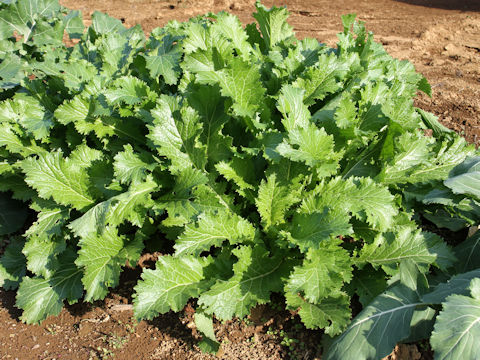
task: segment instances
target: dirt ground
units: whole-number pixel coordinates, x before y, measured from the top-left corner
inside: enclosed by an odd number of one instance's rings
[[[333,46],[336,40],[336,33],[341,30],[340,15],[355,12],[394,57],[412,61],[419,72],[423,73],[432,85],[433,98],[422,95],[417,98],[417,105],[436,114],[445,125],[464,135],[470,141],[480,145],[480,0],[283,0],[279,1],[264,1],[265,5],[286,5],[291,13],[290,22],[296,30],[298,37],[314,37]],[[134,320],[131,308],[131,293],[138,270],[130,270],[123,274],[121,287],[113,291],[105,301],[92,304],[67,306],[58,317],[51,317],[40,325],[27,326],[19,320],[20,313],[14,306],[14,292],[0,291],[0,359],[34,360],[91,359],[213,359],[201,353],[196,345],[198,338],[193,321],[193,308],[189,305],[180,314],[167,314],[150,322]],[[258,307],[245,322],[234,321],[215,325],[216,336],[222,343],[219,359],[237,359],[268,360],[290,359],[319,360],[321,332],[305,330],[295,315],[275,307]],[[139,23],[148,32],[172,19],[182,20],[211,11],[227,10],[239,16],[242,22],[252,22],[253,0],[170,0],[60,0],[65,7],[82,10],[86,20],[96,9],[121,19],[128,27]],[[388,360],[408,360],[431,359],[431,353],[422,346],[421,353],[416,345],[403,345],[396,348]]]

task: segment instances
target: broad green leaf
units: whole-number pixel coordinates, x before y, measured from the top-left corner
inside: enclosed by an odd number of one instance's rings
[[[171,161],[170,169],[174,174],[191,167],[202,169],[205,163],[205,153],[204,148],[198,145],[198,137],[202,131],[198,116],[192,108],[186,107],[181,108],[175,98],[162,95],[157,102],[157,107],[151,112],[154,119],[154,125],[150,127],[150,133],[148,136],[152,141],[160,155],[165,157]],[[180,112],[181,119],[173,114]]]
[[[213,327],[213,321],[212,317],[207,315],[202,312],[197,311],[194,317],[197,330],[201,333],[203,338],[199,344],[199,348],[204,352],[215,354],[219,350],[220,344],[216,339]]]
[[[101,35],[106,34],[114,33],[123,31],[125,29],[120,20],[111,17],[106,14],[102,13],[96,10],[92,15],[92,28],[96,33]]]
[[[422,296],[422,301],[429,304],[438,304],[442,303],[451,295],[463,295],[467,296],[469,293],[469,286],[471,281],[475,278],[480,277],[480,269],[476,269],[465,273],[455,275],[450,278],[447,282],[443,282],[434,287],[432,291]]]
[[[134,302],[134,311],[137,319],[152,319],[159,314],[165,313],[171,310],[176,311],[180,311],[186,304],[189,299],[193,297],[198,297],[209,283],[209,279],[205,279],[204,270],[211,262],[211,260],[195,256],[171,257],[173,256],[161,256],[157,262],[155,270],[147,269],[143,271],[142,278],[135,287]]]
[[[263,247],[257,246],[253,248],[248,246],[242,246],[231,251],[239,259],[233,266],[234,275],[229,280],[219,280],[207,291],[201,293],[198,302],[207,314],[211,314],[222,320],[232,319],[234,316],[243,317],[249,313],[250,309],[258,304],[266,303],[270,298],[270,293],[276,291],[280,291],[283,285],[281,279],[290,270],[287,261],[281,256],[269,257],[268,253]]]
[[[84,237],[91,233],[102,232],[106,225],[118,226],[126,220],[135,225],[141,227],[144,221],[147,208],[151,201],[150,194],[156,189],[160,188],[150,176],[144,182],[132,184],[128,191],[112,197],[95,205],[79,218],[70,223],[69,227],[77,236]]]
[[[452,251],[450,250],[440,237],[432,233],[423,232],[410,226],[399,226],[393,231],[378,235],[373,243],[365,245],[360,252],[360,257],[358,261],[361,263],[368,262],[375,266],[396,264],[406,260],[411,260],[418,264],[436,264],[440,269],[445,269],[452,265],[454,260]]]
[[[66,244],[63,239],[58,240],[37,238],[39,237],[35,237],[28,239],[22,251],[27,260],[27,269],[36,275],[42,276],[46,278],[52,275],[52,271],[54,270],[57,256],[65,250]]]
[[[347,326],[351,317],[351,311],[349,307],[350,302],[348,296],[342,293],[325,298],[314,304],[307,301],[297,294],[295,294],[288,292],[286,295],[287,306],[293,309],[298,309],[298,313],[305,326],[309,329],[324,329],[325,333],[331,336],[340,334]]]
[[[299,293],[303,293],[303,297],[307,300],[315,304],[321,300],[330,296],[335,297],[341,293],[342,286],[347,283],[352,279],[352,261],[348,252],[339,246],[339,241],[332,241],[325,245],[325,241],[321,243],[318,249],[309,249],[301,266],[295,267],[288,280],[285,286],[286,291],[294,294]]]
[[[81,281],[82,271],[75,266],[74,262],[76,255],[72,250],[68,249],[60,258],[57,266],[52,276],[48,278],[38,277],[25,277],[20,285],[16,298],[16,306],[24,311],[21,318],[24,322],[31,324],[38,323],[45,319],[51,315],[58,315],[63,307],[65,299],[71,304],[75,303],[83,294],[83,290]]]
[[[306,252],[309,248],[318,249],[321,247],[321,242],[330,240],[340,235],[348,235],[352,233],[352,228],[349,222],[349,218],[341,214],[325,210],[322,213],[317,211],[309,214],[301,213],[296,213],[288,227],[288,232],[285,233],[288,241],[298,246],[302,252]]]
[[[85,300],[92,301],[102,299],[106,296],[110,287],[114,288],[118,285],[121,269],[125,265],[126,259],[126,255],[123,249],[125,241],[123,237],[118,235],[117,230],[113,227],[107,227],[101,236],[92,232],[80,239],[79,244],[80,249],[75,264],[83,269],[84,273],[82,278],[82,282],[86,291]]]
[[[324,356],[326,360],[334,359],[351,360],[381,359],[391,353],[396,344],[409,336],[410,332],[410,324],[415,309],[418,305],[422,305],[413,291],[401,285],[397,285],[375,298],[373,302],[363,309],[352,321],[352,322],[342,334],[336,338],[328,349]]]
[[[445,186],[449,187],[454,193],[459,194],[467,194],[472,195],[480,199],[480,157],[474,157],[472,158],[468,158],[461,164],[452,170],[453,175],[449,176],[444,182]]]
[[[62,153],[57,151],[52,153],[44,154],[39,154],[37,159],[31,157],[22,161],[21,165],[26,177],[25,181],[33,188],[38,191],[40,197],[47,199],[52,198],[58,203],[62,205],[70,205],[77,209],[82,209],[94,203],[93,198],[89,190],[89,185],[88,174],[85,168],[67,158],[64,158]]]
[[[279,154],[293,161],[303,162],[307,165],[315,168],[320,178],[335,174],[338,168],[338,163],[343,154],[334,151],[334,143],[333,136],[327,134],[323,128],[319,129],[314,124],[310,124],[304,128],[294,129],[289,132],[288,141],[284,140],[276,149]]]
[[[303,102],[305,90],[289,85],[284,85],[281,90],[278,100],[277,108],[282,113],[283,117],[282,122],[285,128],[289,132],[297,128],[307,128],[310,122],[311,115],[307,107]]]
[[[11,238],[10,243],[5,249],[3,254],[0,258],[0,285],[6,290],[16,289],[26,273],[26,262],[25,257],[22,252],[25,242],[17,238]]]
[[[124,145],[124,151],[118,153],[114,158],[114,173],[116,178],[122,183],[126,184],[140,182],[146,179],[147,171],[152,171],[155,165],[147,163],[148,160],[142,154],[134,153],[132,146],[129,144]]]
[[[216,213],[212,212],[208,213],[204,213],[200,215],[196,224],[192,224],[186,225],[185,230],[178,238],[174,247],[176,251],[174,256],[194,255],[198,256],[203,251],[207,251],[213,246],[220,247],[224,240],[228,240],[232,244],[254,241],[255,233],[255,229],[251,223],[237,215],[229,213],[225,210]]]
[[[278,43],[287,39],[294,35],[292,27],[286,22],[288,15],[288,11],[284,8],[273,7],[268,9],[258,1],[256,7],[257,12],[253,14],[259,25],[267,51],[269,50]]]
[[[115,80],[112,84],[110,88],[104,91],[104,94],[107,100],[110,104],[117,105],[121,103],[124,103],[128,105],[132,105],[137,104],[142,102],[144,98],[148,96],[149,92],[147,84],[141,80],[135,77],[131,76],[125,76]]]
[[[456,264],[456,267],[459,273],[470,271],[475,269],[480,268],[480,232],[477,231],[476,233],[459,244],[453,250],[458,261]]]
[[[257,197],[255,201],[257,208],[266,229],[272,226],[276,226],[286,222],[285,215],[288,209],[297,202],[300,201],[300,194],[289,187],[283,185],[277,181],[276,173],[273,173],[267,177],[267,181],[263,180],[262,181],[259,187]]]
[[[180,45],[176,43],[178,39],[167,34],[158,44],[157,43],[155,48],[145,55],[146,67],[150,70],[150,74],[154,77],[163,76],[165,83],[172,85],[176,84],[181,74],[181,70],[179,65],[182,54],[180,49]]]
[[[443,304],[443,310],[439,313],[430,342],[435,353],[435,359],[449,359],[453,360],[460,359],[476,359],[480,357],[480,346],[478,339],[480,336],[480,279],[476,278],[471,281],[469,289],[471,292],[471,296],[455,295],[448,296]]]

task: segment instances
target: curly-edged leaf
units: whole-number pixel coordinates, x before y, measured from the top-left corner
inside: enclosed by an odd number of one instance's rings
[[[144,221],[147,209],[150,206],[151,198],[150,194],[155,190],[160,188],[150,176],[143,182],[132,184],[128,191],[112,197],[105,201],[99,203],[87,211],[84,215],[70,223],[68,227],[78,236],[83,237],[90,233],[101,232],[106,225],[118,226],[126,220],[137,226],[141,227]]]
[[[126,255],[123,249],[125,241],[123,237],[118,235],[117,230],[113,227],[107,227],[100,236],[91,231],[84,237],[80,239],[79,244],[80,249],[78,252],[79,255],[75,262],[76,265],[83,268],[84,272],[82,282],[86,291],[85,300],[90,301],[102,299],[106,296],[110,287],[114,288],[118,285],[121,269],[125,265],[126,259]]]
[[[211,263],[211,259],[194,256],[185,256],[179,257],[163,256],[158,259],[155,270],[145,269],[142,274],[142,278],[135,287],[134,302],[134,311],[137,319],[152,319],[159,314],[165,313],[171,310],[176,311],[180,311],[186,304],[189,299],[193,297],[197,297],[209,284],[209,280],[205,279],[204,270]]]
[[[147,70],[150,70],[150,74],[155,78],[162,76],[167,84],[172,85],[176,84],[181,73],[181,70],[179,65],[182,55],[180,46],[177,42],[178,38],[167,35],[157,44],[155,48],[150,51],[145,57]]]
[[[107,100],[110,104],[117,105],[123,103],[130,105],[138,104],[138,103],[142,102],[144,98],[148,96],[149,92],[149,88],[145,82],[135,77],[131,76],[125,76],[117,79],[112,83],[110,88],[104,91],[104,94]]]
[[[415,309],[418,305],[422,305],[413,291],[401,285],[397,285],[375,298],[373,302],[363,309],[361,313],[354,318],[352,322],[344,332],[334,340],[324,356],[326,360],[357,360],[380,359],[391,353],[396,344],[409,336],[411,320]]]
[[[285,186],[278,182],[276,173],[273,173],[267,177],[267,181],[263,180],[262,181],[259,187],[257,197],[255,201],[257,208],[266,229],[272,226],[276,226],[282,224],[286,221],[285,216],[286,213],[289,208],[300,200],[300,193],[291,187]]]
[[[353,230],[349,222],[349,218],[341,214],[325,210],[321,212],[316,211],[308,214],[302,213],[297,213],[295,214],[291,223],[288,228],[288,232],[284,232],[288,240],[299,247],[302,252],[306,252],[309,248],[318,249],[321,247],[321,242],[328,240],[340,235],[347,235],[351,234]]]
[[[336,92],[344,86],[341,80],[349,70],[349,64],[342,57],[341,61],[335,54],[331,53],[329,54],[323,54],[319,56],[318,61],[314,66],[308,68],[302,76],[295,81],[294,86],[298,87],[305,90],[305,104],[309,106],[314,104],[316,100],[323,100],[328,94]]]
[[[278,103],[277,107],[283,116],[282,122],[285,128],[289,132],[297,128],[307,128],[310,122],[311,114],[307,107],[303,102],[305,90],[289,85],[284,85],[282,88],[278,98]]]
[[[340,177],[336,177],[326,182],[320,183],[311,194],[304,201],[302,206],[307,212],[322,211],[325,207],[345,212],[346,214],[351,213],[360,220],[365,221],[376,229],[381,230],[385,230],[391,227],[394,221],[394,217],[398,214],[398,210],[395,204],[393,196],[385,186],[378,184],[369,178],[349,178],[345,180]]]
[[[157,102],[156,108],[151,112],[154,120],[153,126],[149,126],[151,132],[148,136],[152,141],[160,155],[164,156],[171,161],[170,170],[174,173],[178,173],[190,167],[202,169],[206,161],[204,148],[199,146],[198,141],[198,137],[202,131],[202,127],[198,116],[192,108],[188,107],[180,107],[176,98],[166,96],[162,95]],[[176,114],[180,113],[181,119]]]
[[[47,278],[52,275],[52,272],[55,267],[55,263],[58,254],[62,253],[66,247],[66,242],[62,239],[58,240],[37,238],[35,237],[28,239],[22,251],[27,260],[27,269],[36,275],[43,276]]]
[[[258,22],[267,51],[269,50],[278,43],[294,36],[293,28],[286,22],[288,16],[288,12],[286,8],[273,7],[268,9],[258,1],[256,7],[257,12],[253,14],[254,17]]]
[[[339,161],[342,157],[343,153],[334,152],[334,143],[333,136],[327,134],[323,128],[319,129],[313,124],[309,124],[304,128],[299,128],[291,130],[288,135],[288,141],[284,140],[281,144],[277,146],[276,151],[283,156],[293,161],[302,162],[309,166],[316,168],[320,177],[330,176],[336,173]]]
[[[58,315],[63,307],[64,300],[66,300],[71,304],[75,303],[83,295],[83,289],[81,281],[82,271],[76,267],[74,262],[76,255],[73,250],[68,249],[60,257],[52,276],[48,278],[38,277],[31,278],[26,276],[20,285],[19,289],[16,296],[16,306],[24,311],[21,318],[24,322],[31,324],[38,323],[51,315]]]
[[[203,251],[209,250],[213,246],[220,247],[224,240],[228,240],[232,244],[240,243],[253,240],[255,236],[255,229],[252,224],[238,215],[227,212],[227,210],[216,212],[204,213],[200,215],[196,224],[190,224],[185,227],[185,231],[179,236],[174,247],[176,256],[183,256],[186,254],[198,255]]]
[[[424,232],[411,226],[407,225],[395,227],[394,231],[378,235],[373,243],[365,245],[360,252],[360,257],[358,261],[361,263],[368,262],[375,266],[396,264],[406,260],[411,260],[418,264],[436,264],[440,269],[445,269],[454,264],[454,257],[453,253],[439,236],[432,233]]]
[[[38,191],[40,197],[47,199],[51,197],[58,203],[62,205],[70,205],[77,209],[82,209],[94,203],[93,198],[89,190],[89,183],[88,174],[85,168],[75,162],[63,157],[62,152],[53,152],[39,155],[37,159],[31,157],[26,159],[21,162],[22,169],[25,174],[25,181],[33,188]]]
[[[465,296],[469,294],[469,287],[471,280],[475,278],[480,277],[480,269],[476,269],[471,271],[453,276],[446,282],[441,283],[435,286],[432,291],[422,296],[422,301],[429,304],[439,304],[444,302],[447,297],[454,294],[459,295],[465,295]]]
[[[132,146],[129,144],[124,145],[124,151],[118,153],[114,158],[114,173],[116,178],[122,183],[126,184],[144,181],[147,175],[147,171],[151,171],[156,166],[153,164],[149,164],[147,158],[141,154],[134,153]]]
[[[283,286],[282,278],[291,270],[291,266],[287,260],[281,255],[270,257],[268,252],[262,246],[257,246],[253,248],[248,246],[242,246],[231,251],[239,259],[233,266],[234,275],[229,280],[218,280],[208,291],[201,293],[198,301],[206,313],[214,315],[219,319],[223,320],[232,319],[234,316],[243,317],[249,313],[250,309],[258,304],[266,303],[270,298],[270,293],[281,290]]]
[[[471,297],[457,294],[449,296],[443,304],[443,309],[438,315],[432,335],[431,340],[431,344],[435,354],[435,359],[444,360],[476,359],[480,358],[480,344],[478,340],[480,337],[480,279],[476,278],[471,281],[469,289],[471,292]]]
[[[358,296],[359,300],[363,307],[367,306],[374,298],[382,293],[387,288],[387,284],[386,275],[383,271],[375,271],[371,266],[367,266],[359,270],[356,269],[353,273],[353,279],[349,285],[348,289],[352,289]]]
[[[288,307],[292,309],[298,309],[298,313],[306,328],[311,329],[324,329],[325,333],[331,336],[337,335],[343,331],[347,326],[351,317],[351,311],[349,307],[350,302],[349,297],[342,293],[323,299],[317,303],[310,303],[297,294],[287,292],[285,296]]]
[[[17,132],[17,129],[14,130],[13,124],[4,123],[0,125],[0,146],[4,146],[10,152],[15,154],[19,154],[23,156],[35,155],[45,153],[45,150],[41,147],[35,144],[34,140],[28,142],[21,138]]]
[[[0,258],[0,285],[6,290],[16,289],[26,273],[26,259],[22,252],[25,242],[17,238],[11,238],[10,243],[5,249],[4,253]]]
[[[340,294],[344,283],[348,283],[352,278],[352,261],[348,252],[339,246],[339,240],[320,244],[319,249],[309,249],[301,266],[295,267],[288,280],[285,286],[285,291],[293,293],[302,293],[305,299],[316,304],[322,299]]]
[[[211,72],[209,83],[214,82],[219,83],[221,90],[221,94],[226,97],[230,97],[233,101],[232,108],[236,116],[252,119],[255,119],[255,113],[261,110],[264,105],[263,103],[265,90],[260,79],[260,73],[258,67],[254,64],[245,62],[238,58],[234,58],[229,65],[229,67],[217,71]]]
[[[14,123],[18,122],[25,129],[28,134],[32,134],[35,139],[44,139],[48,137],[51,128],[53,127],[52,114],[48,112],[46,112],[39,100],[32,96],[25,96],[22,94],[17,94],[14,98],[6,100],[6,101],[0,104],[0,121],[10,122]]]
[[[13,233],[21,229],[24,224],[28,214],[27,210],[25,205],[17,200],[13,200],[6,194],[0,192],[0,236]]]
[[[254,174],[255,176],[254,167],[250,162],[246,162],[235,157],[232,161],[228,162],[222,161],[216,164],[215,168],[223,177],[232,182],[239,188],[235,190],[241,195],[250,200],[253,196],[251,192],[256,188],[250,183],[255,181]]]
[[[225,12],[221,12],[215,16],[216,23],[212,25],[212,31],[217,31],[225,38],[232,42],[233,46],[238,54],[242,59],[247,61],[249,60],[249,56],[253,49],[251,45],[248,41],[248,37],[246,32],[243,28],[237,16]]]

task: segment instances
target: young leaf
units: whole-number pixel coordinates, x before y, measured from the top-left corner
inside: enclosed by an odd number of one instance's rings
[[[170,256],[161,256],[157,262],[155,271],[148,269],[143,272],[142,277],[135,288],[134,301],[134,311],[137,319],[152,319],[159,314],[165,313],[171,310],[176,311],[180,311],[186,304],[189,299],[193,297],[197,297],[208,285],[209,281],[204,279],[204,269],[211,263],[210,259],[193,256],[174,257]]]

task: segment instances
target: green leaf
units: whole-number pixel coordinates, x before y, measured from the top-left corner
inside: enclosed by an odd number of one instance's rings
[[[29,157],[21,162],[22,169],[26,176],[25,181],[33,188],[38,191],[40,197],[47,199],[51,197],[58,203],[66,206],[70,205],[77,209],[82,209],[94,203],[93,198],[89,190],[88,174],[85,168],[67,158],[64,158],[62,153],[60,151],[44,154],[39,154],[38,158]]]
[[[327,360],[333,359],[352,360],[380,359],[391,353],[396,344],[409,336],[410,332],[410,325],[414,310],[417,306],[422,304],[416,296],[415,292],[401,285],[397,285],[375,298],[373,302],[362,310],[343,333],[335,339],[323,357]]]
[[[60,258],[57,266],[52,276],[48,278],[38,277],[31,278],[26,276],[20,285],[16,298],[16,306],[22,309],[23,313],[21,319],[28,324],[38,323],[45,319],[51,315],[58,315],[63,307],[63,304],[65,299],[71,304],[75,303],[83,294],[83,290],[81,282],[82,271],[74,265],[75,253],[69,248]]]
[[[148,136],[156,147],[159,154],[167,158],[171,161],[170,170],[175,174],[190,167],[202,169],[205,163],[205,153],[204,148],[198,145],[198,137],[202,131],[198,116],[192,108],[186,107],[181,108],[175,98],[162,95],[157,102],[157,107],[151,112],[154,119],[154,125],[150,127],[150,133]],[[174,113],[180,112],[181,118],[176,118]]]
[[[266,49],[269,50],[278,43],[294,36],[293,28],[286,22],[288,15],[288,11],[284,8],[273,7],[268,9],[258,1],[255,6],[257,11],[257,12],[253,14],[259,25],[262,34]]]
[[[91,233],[102,232],[106,225],[118,226],[126,220],[141,228],[145,218],[146,212],[151,200],[150,195],[155,189],[160,189],[150,176],[144,182],[132,184],[128,191],[112,197],[105,201],[98,203],[79,218],[71,222],[68,227],[78,236],[84,237]]]
[[[66,244],[63,239],[59,240],[45,239],[35,237],[28,239],[22,251],[27,260],[27,269],[36,275],[43,276],[47,278],[52,275],[52,270],[54,269],[57,256],[65,250]]]
[[[107,100],[110,104],[117,105],[123,103],[130,105],[141,103],[146,96],[147,98],[149,91],[147,84],[141,80],[135,77],[131,76],[125,76],[117,79],[112,83],[110,88],[104,91],[104,94]]]
[[[12,4],[7,8],[0,12],[0,22],[5,26],[2,30],[1,38],[6,38],[11,36],[15,30],[19,35],[23,36],[23,42],[27,42],[30,38],[35,28],[39,17],[49,17],[58,12],[60,8],[58,0],[18,0],[17,2]]]
[[[107,227],[100,236],[92,232],[80,239],[79,244],[80,249],[78,252],[79,255],[75,262],[76,265],[84,269],[84,274],[82,278],[82,282],[86,291],[85,300],[92,301],[102,299],[106,296],[110,287],[114,288],[118,285],[121,269],[125,265],[126,259],[126,255],[123,249],[125,241],[123,237],[118,235],[117,230],[113,227]]]
[[[321,242],[330,240],[340,235],[348,235],[352,233],[352,228],[348,221],[349,218],[333,212],[326,210],[322,212],[317,211],[309,214],[297,213],[294,216],[287,233],[285,233],[288,240],[299,247],[302,252],[306,252],[309,248],[318,249],[321,247]]]
[[[7,194],[0,193],[0,236],[3,235],[14,233],[22,228],[27,218],[28,213],[25,205],[20,202],[16,200],[11,199]]]
[[[69,209],[48,201],[44,201],[40,200],[32,204],[31,208],[38,212],[37,219],[24,234],[28,237],[45,238],[49,238],[55,235],[60,235],[63,226],[69,218]]]
[[[165,313],[171,310],[176,311],[180,311],[186,304],[189,299],[193,297],[197,297],[205,288],[209,284],[209,280],[205,278],[204,271],[206,266],[210,264],[211,260],[195,256],[171,257],[173,256],[161,256],[157,262],[155,270],[145,269],[142,274],[142,278],[135,287],[134,302],[134,311],[137,319],[152,319],[159,314]]]
[[[406,226],[398,226],[394,231],[378,235],[373,243],[365,245],[360,252],[359,263],[368,262],[375,266],[396,264],[406,260],[411,260],[418,264],[436,264],[440,269],[445,269],[453,264],[453,253],[447,246],[439,236],[432,233],[423,232],[408,225]]]
[[[480,269],[476,269],[465,273],[455,275],[450,278],[447,282],[443,282],[434,287],[432,291],[422,296],[422,301],[429,304],[439,304],[444,302],[449,296],[454,294],[459,295],[465,295],[465,296],[469,294],[469,287],[471,280],[475,278],[480,277]]]
[[[330,296],[335,297],[340,294],[344,283],[350,282],[352,278],[352,261],[348,252],[339,246],[339,241],[333,241],[326,244],[324,242],[320,244],[319,249],[309,249],[301,266],[295,267],[288,280],[285,286],[285,291],[293,293],[303,293],[305,299],[315,304],[321,300]]]
[[[452,174],[444,182],[445,186],[449,187],[454,193],[459,194],[467,194],[472,195],[480,199],[480,157],[476,157],[468,158],[461,164],[452,170]]]
[[[150,164],[146,162],[148,158],[147,158],[141,154],[134,153],[132,146],[129,144],[124,145],[124,151],[117,154],[114,158],[114,173],[116,178],[122,183],[126,184],[144,181],[147,175],[147,171],[151,171],[155,166],[154,164]]]
[[[273,173],[267,177],[267,181],[263,180],[262,181],[259,187],[257,197],[255,201],[257,208],[266,229],[272,226],[276,226],[282,224],[286,221],[285,214],[289,208],[300,200],[300,196],[299,192],[290,187],[285,186],[278,182],[276,173]]]
[[[150,51],[145,57],[147,70],[150,70],[150,74],[154,77],[163,76],[165,83],[172,85],[176,84],[181,74],[181,70],[179,65],[182,55],[180,45],[177,44],[178,38],[167,35],[161,39],[163,41],[157,43],[155,48]]]
[[[435,352],[435,359],[475,359],[480,357],[480,345],[477,340],[480,336],[480,279],[476,278],[471,281],[470,285],[471,297],[460,295],[450,295],[443,304],[443,309],[439,314],[432,334],[431,341],[432,348]]]
[[[216,213],[212,212],[208,213],[204,213],[200,215],[196,224],[192,224],[186,225],[185,230],[177,239],[174,247],[176,251],[174,256],[193,255],[197,256],[203,251],[207,251],[213,246],[220,247],[224,240],[228,240],[230,244],[234,244],[253,241],[255,234],[255,228],[248,221],[237,215],[229,213],[225,210]]]
[[[125,29],[120,20],[111,17],[106,14],[102,13],[96,10],[92,15],[92,29],[98,34],[109,34],[123,31]]]
[[[6,290],[16,289],[26,273],[26,262],[25,257],[22,252],[25,242],[22,240],[15,238],[11,238],[10,243],[5,249],[4,253],[0,258],[0,285]]]
[[[340,334],[347,326],[350,320],[351,314],[349,307],[350,302],[348,296],[342,293],[323,299],[316,304],[310,303],[297,294],[290,293],[286,293],[286,297],[287,305],[294,310],[299,308],[298,313],[305,326],[309,329],[324,329],[325,333],[331,336]]]
[[[213,321],[212,317],[207,315],[202,312],[197,311],[194,317],[197,330],[201,333],[203,338],[198,345],[200,349],[204,352],[215,354],[218,352],[220,345],[215,336],[213,326]]]
[[[289,85],[284,85],[279,95],[277,108],[282,113],[283,117],[282,122],[285,128],[289,132],[297,128],[307,128],[310,123],[311,114],[307,107],[303,102],[305,90]]]
[[[477,231],[474,235],[468,238],[455,247],[453,250],[458,261],[456,264],[456,267],[459,273],[470,271],[475,269],[480,268],[480,232]]]
[[[198,302],[203,308],[206,313],[214,315],[221,320],[231,319],[235,316],[242,318],[248,314],[251,308],[259,304],[266,303],[270,298],[270,293],[276,291],[280,291],[283,285],[281,279],[291,268],[282,256],[269,257],[268,253],[263,247],[257,246],[253,248],[248,246],[242,246],[231,251],[239,259],[233,266],[234,275],[229,280],[219,280],[207,291],[201,293]]]

